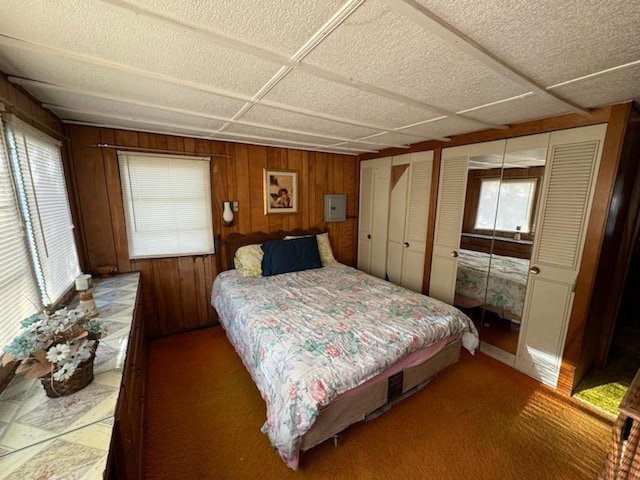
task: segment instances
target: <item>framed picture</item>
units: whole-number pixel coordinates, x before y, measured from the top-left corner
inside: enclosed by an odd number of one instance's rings
[[[297,171],[285,170],[272,170],[264,169],[264,198],[265,214],[286,213],[298,213],[298,175]]]

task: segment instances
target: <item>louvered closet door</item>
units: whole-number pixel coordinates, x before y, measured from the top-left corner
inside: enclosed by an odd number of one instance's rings
[[[393,158],[388,229],[387,272],[388,280],[398,285],[402,285],[403,279],[403,263],[405,228],[409,179],[409,172],[411,160],[411,154],[392,157]]]
[[[567,328],[572,306],[576,279],[579,270],[596,178],[607,125],[597,125],[551,133],[549,144],[538,226],[533,250],[516,361],[516,368],[552,387],[556,388],[566,337]]]
[[[452,305],[455,293],[457,265],[457,258],[460,242],[467,178],[468,156],[468,146],[443,149],[440,173],[438,197],[438,205],[434,238],[434,246],[432,258],[429,295]]]
[[[433,160],[433,152],[421,152],[412,154],[409,175],[409,181],[406,212],[405,233],[403,246],[404,252],[402,270],[402,286],[418,292],[422,292],[429,209],[429,204],[431,191]]]

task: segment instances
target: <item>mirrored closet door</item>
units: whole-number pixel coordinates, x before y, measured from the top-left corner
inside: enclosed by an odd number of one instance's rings
[[[470,315],[480,330],[482,350],[552,387],[557,384],[588,220],[606,126],[597,125],[549,133],[443,149],[441,163],[429,295],[458,306]]]

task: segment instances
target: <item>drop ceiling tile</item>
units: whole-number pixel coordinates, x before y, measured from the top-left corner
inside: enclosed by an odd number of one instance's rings
[[[511,124],[568,113],[572,113],[569,109],[562,104],[546,97],[540,97],[536,95],[532,95],[522,99],[513,100],[495,105],[489,106],[469,112],[464,113],[464,116],[486,122],[492,122],[505,125]]]
[[[95,1],[76,1],[71,4],[61,0],[43,2],[36,0],[18,0],[3,4],[3,11],[0,17],[0,30],[4,35],[58,48],[116,63],[163,74],[188,81],[210,85],[233,91],[253,94],[276,73],[281,66],[249,55],[225,48],[184,31],[180,31],[153,24],[143,18]],[[23,21],[25,12],[29,12],[30,22]]]
[[[0,53],[0,70],[9,75],[39,80],[68,88],[72,90],[80,90],[145,102],[200,112],[208,112],[230,119],[246,102],[161,81],[130,74],[104,67],[99,67],[67,58],[50,56],[42,53],[19,49],[3,47]],[[46,89],[31,87],[24,87],[39,99]]]
[[[143,132],[182,136],[194,138],[208,138],[210,135],[205,132],[172,126],[162,126],[135,121],[125,120],[119,120],[114,123],[108,118],[100,115],[80,114],[67,114],[62,111],[57,111],[53,110],[63,121],[70,122],[81,122],[98,126]]]
[[[306,58],[305,62],[336,71],[347,77],[379,86],[451,111],[457,111],[524,93],[523,89],[447,43],[418,25],[395,13],[378,0],[371,0],[363,5]]]
[[[235,134],[240,134],[254,137],[259,140],[264,139],[288,140],[292,142],[298,142],[307,144],[328,145],[335,143],[336,140],[306,135],[292,134],[284,132],[262,128],[252,127],[243,125],[233,124],[225,131],[232,135]]]
[[[395,132],[389,132],[370,138],[369,140],[383,144],[400,145],[406,145],[406,146],[426,140],[420,136],[412,135],[406,135]],[[373,150],[378,150],[375,148],[370,148]]]
[[[506,61],[510,65],[546,86],[564,81],[637,60],[640,49],[640,38],[638,34],[640,22],[640,11],[637,0],[581,0],[577,2],[566,2],[554,0],[538,0],[534,2],[525,0],[482,0],[471,2],[452,2],[448,0],[418,0],[429,10],[457,28],[494,54]]]
[[[185,22],[255,45],[289,56],[296,52],[343,4],[343,0],[307,0],[303,2],[293,2],[289,0],[245,0],[241,2],[234,0],[220,0],[213,2],[196,2],[189,0],[168,2],[164,0],[132,0],[130,4]]]
[[[580,81],[553,89],[553,92],[577,103],[583,104],[587,104],[593,107],[620,103],[635,99],[636,101],[640,102],[640,64],[634,67],[612,72]]]
[[[204,129],[210,131],[215,131],[222,127],[227,122],[202,117],[131,104],[106,100],[60,92],[48,92],[51,103],[56,106],[69,108],[86,112],[97,112],[104,116],[126,117],[131,120],[142,121],[156,121],[178,126],[186,126],[196,129]]]
[[[299,71],[295,71],[291,73],[265,96],[265,100],[288,105],[296,105],[305,109],[319,112],[357,121],[394,128],[424,120],[437,117],[436,113],[411,106],[351,87],[320,78]]]
[[[216,140],[233,142],[246,144],[270,146],[287,148],[300,150],[317,151],[336,153],[351,155],[357,155],[359,151],[351,151],[340,147],[324,146],[318,146],[315,144],[293,143],[286,140],[270,139],[254,139],[254,140],[236,136],[227,132],[219,132],[209,138]]]
[[[263,124],[304,131],[345,138],[356,138],[372,134],[378,131],[373,129],[341,123],[328,121],[324,119],[258,105],[254,105],[247,114],[242,117],[243,121]]]
[[[474,122],[455,117],[452,118],[447,118],[433,122],[432,122],[403,129],[400,131],[404,133],[409,133],[422,136],[425,140],[448,136],[455,135],[481,130],[483,128]]]
[[[377,152],[384,149],[389,147],[381,146],[365,145],[357,143],[352,143],[348,142],[343,144],[339,144],[339,147],[350,148],[355,150],[359,150],[361,153],[372,152]]]

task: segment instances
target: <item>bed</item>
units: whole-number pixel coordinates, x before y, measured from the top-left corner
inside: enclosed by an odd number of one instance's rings
[[[420,389],[441,370],[459,359],[461,344],[473,353],[478,345],[478,333],[468,317],[454,307],[395,285],[334,261],[321,267],[270,276],[244,276],[236,270],[223,271],[215,279],[212,291],[212,301],[227,335],[252,377],[266,404],[267,418],[262,429],[287,465],[294,469],[298,469],[300,453],[334,436],[351,424],[377,414],[400,399]],[[274,237],[282,239],[285,232],[271,235],[230,236],[227,245],[227,265],[231,264],[231,255],[242,243],[260,243]]]
[[[528,276],[529,260],[462,249],[459,252],[455,299],[454,304],[461,307],[471,308],[484,305],[486,309],[495,313],[501,317],[518,325],[521,320]],[[489,276],[487,284],[487,275],[489,271]]]

